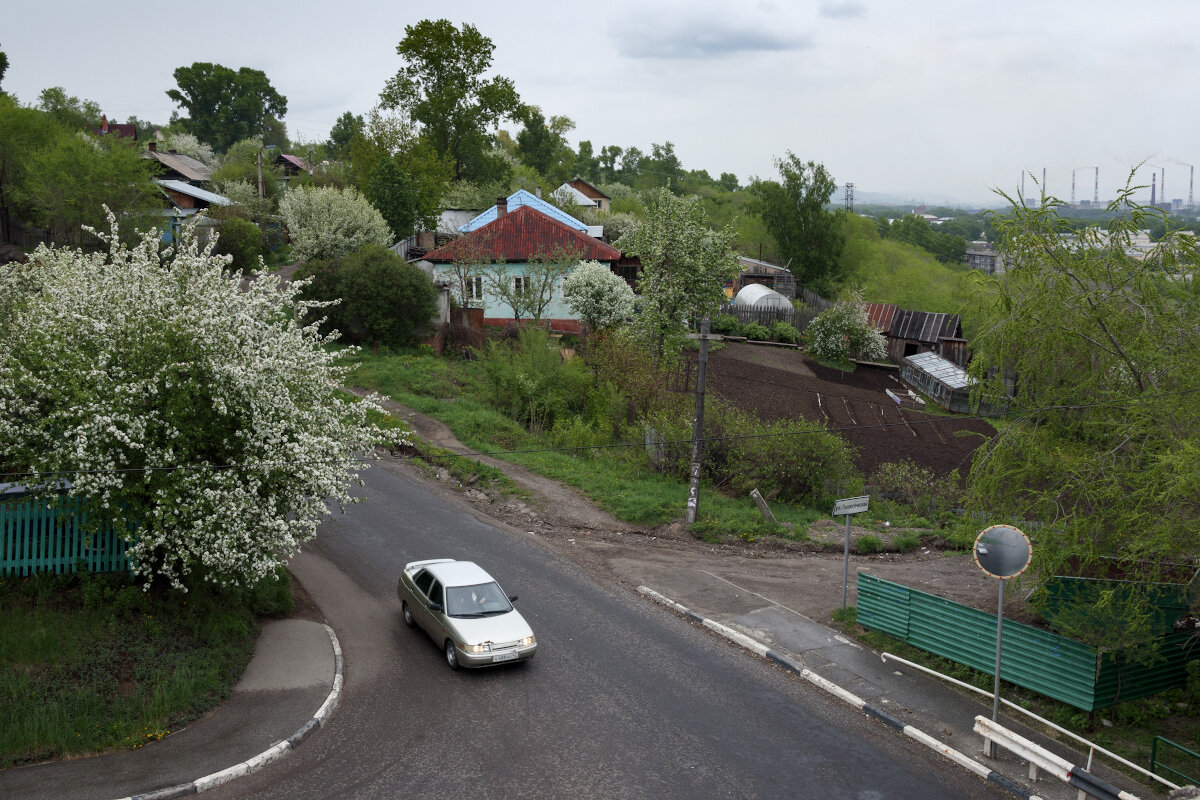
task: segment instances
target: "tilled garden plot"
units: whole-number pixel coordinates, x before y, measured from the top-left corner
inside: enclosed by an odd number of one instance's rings
[[[885,388],[902,395],[907,387],[899,380],[899,370],[861,365],[851,374],[817,365],[797,350],[739,343],[729,343],[710,356],[705,391],[734,403],[767,421],[802,418],[824,424],[832,431],[836,431],[856,449],[854,461],[858,469],[867,477],[881,464],[907,459],[945,476],[955,469],[966,476],[974,450],[995,430],[983,420],[920,412],[899,407],[885,392]]]

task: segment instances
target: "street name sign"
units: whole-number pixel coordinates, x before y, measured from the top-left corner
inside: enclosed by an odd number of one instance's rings
[[[832,516],[849,515],[866,512],[868,510],[870,495],[836,500]]]

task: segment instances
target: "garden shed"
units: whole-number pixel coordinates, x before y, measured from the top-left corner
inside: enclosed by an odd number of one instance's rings
[[[746,308],[758,310],[793,309],[791,302],[786,296],[766,286],[759,284],[748,284],[743,287],[731,301],[731,305],[735,308]]]

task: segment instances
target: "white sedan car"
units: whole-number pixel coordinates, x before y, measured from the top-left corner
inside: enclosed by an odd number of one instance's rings
[[[507,595],[489,574],[473,562],[448,559],[414,561],[405,566],[398,584],[398,596],[401,601],[403,618],[407,626],[421,626],[442,649],[450,669],[482,667],[530,659],[536,652],[537,644],[531,628],[512,604],[518,597]]]

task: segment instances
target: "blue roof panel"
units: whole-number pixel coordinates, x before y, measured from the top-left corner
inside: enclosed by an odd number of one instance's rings
[[[557,208],[523,189],[519,189],[507,198],[507,206],[509,213],[522,206],[529,206],[546,215],[575,229],[587,233],[588,226]],[[458,228],[460,232],[467,233],[475,230],[497,219],[498,215],[497,207],[494,206],[480,214],[465,225]]]

